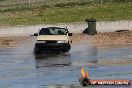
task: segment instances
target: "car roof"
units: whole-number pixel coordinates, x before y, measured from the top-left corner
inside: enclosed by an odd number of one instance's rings
[[[66,29],[68,28],[60,27],[45,27],[48,29]],[[41,28],[44,29],[46,28]]]

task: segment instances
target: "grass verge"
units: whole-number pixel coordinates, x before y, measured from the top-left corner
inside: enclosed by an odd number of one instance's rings
[[[108,20],[132,20],[132,15],[131,17],[132,11],[132,2],[116,3],[107,3],[101,4],[85,2],[76,2],[72,1],[74,2],[65,2],[53,4],[46,4],[42,2],[38,2],[36,6],[35,3],[32,3],[32,5],[29,5],[28,3],[13,5],[8,5],[8,9],[5,5],[1,7],[0,5],[0,25],[29,25],[38,24],[42,24],[51,23],[49,24],[56,23],[62,23],[79,22],[85,22],[83,21],[87,18],[95,18],[99,21]],[[39,4],[40,3],[42,4]]]

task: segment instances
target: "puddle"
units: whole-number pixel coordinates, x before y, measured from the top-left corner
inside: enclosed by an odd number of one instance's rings
[[[63,54],[61,55],[35,55],[36,64],[36,68],[50,67],[59,67],[70,66],[72,61],[71,62],[70,55],[71,54]]]
[[[113,47],[109,46],[101,48],[94,47],[87,44],[74,44],[76,45],[72,45],[72,48],[70,52],[66,54],[56,55],[40,55],[38,56],[33,54],[33,49],[34,45],[28,46],[24,45],[20,47],[14,48],[1,48],[0,51],[0,87],[3,88],[9,88],[7,87],[16,88],[20,87],[25,88],[56,88],[60,87],[67,88],[73,88],[80,87],[78,80],[78,79],[81,75],[80,71],[83,65],[85,68],[85,70],[89,72],[89,75],[91,79],[128,79],[132,80],[132,61],[131,63],[132,57],[132,46],[115,46]],[[122,64],[119,63],[121,62]]]

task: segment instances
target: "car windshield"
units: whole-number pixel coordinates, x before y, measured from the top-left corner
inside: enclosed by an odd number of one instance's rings
[[[66,30],[68,29],[62,28],[42,28],[39,33],[39,35],[66,35],[68,31]]]

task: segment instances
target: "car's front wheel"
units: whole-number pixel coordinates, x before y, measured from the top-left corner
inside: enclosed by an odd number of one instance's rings
[[[34,50],[34,54],[40,54],[40,52],[35,46]]]
[[[66,48],[62,49],[62,51],[63,53],[68,52],[69,52],[70,48],[71,50],[71,45],[70,44],[66,44],[68,45],[64,47]]]

